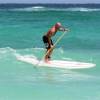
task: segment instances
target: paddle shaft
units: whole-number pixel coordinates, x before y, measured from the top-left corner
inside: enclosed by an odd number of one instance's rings
[[[57,40],[53,46],[53,47],[50,48],[43,57],[43,58],[54,48],[63,37],[66,33],[66,31],[64,31],[64,32]]]
[[[53,46],[53,47],[50,48],[43,57],[42,60],[42,62],[44,58],[50,51],[51,50],[52,50],[63,37],[66,33],[66,31],[64,31],[64,32],[57,40]],[[40,64],[41,60],[35,65],[38,66]]]

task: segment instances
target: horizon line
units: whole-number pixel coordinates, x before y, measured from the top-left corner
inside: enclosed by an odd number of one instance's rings
[[[0,3],[0,5],[3,4],[66,4],[64,5],[69,4],[100,4],[100,3]]]

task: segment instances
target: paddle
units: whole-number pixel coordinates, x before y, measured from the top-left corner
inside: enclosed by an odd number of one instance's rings
[[[64,36],[67,32],[68,31],[70,31],[68,29],[64,31],[62,35],[58,38],[54,45],[50,48],[42,58],[43,59],[39,61],[36,65],[37,67],[39,65],[41,61],[43,61],[44,58],[50,51],[51,50],[55,47],[58,43]]]
[[[67,32],[69,30],[65,31],[64,31],[62,35],[58,38],[54,45],[49,49],[43,57],[42,59],[44,59],[45,56],[53,49],[64,36]]]

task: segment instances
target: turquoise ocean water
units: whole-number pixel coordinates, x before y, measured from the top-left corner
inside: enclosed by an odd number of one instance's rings
[[[6,5],[0,5],[0,100],[100,100],[100,5],[54,5],[56,4],[51,5],[47,4],[43,5],[28,5],[23,4],[19,5],[13,4],[9,5],[5,4]],[[93,63],[97,64],[94,68],[84,69],[77,69],[69,70],[53,68],[45,68],[43,67],[39,68],[33,65],[22,62],[16,59],[16,55],[26,55],[39,58],[40,59],[42,58],[45,52],[44,46],[42,42],[42,37],[44,33],[48,31],[48,29],[58,21],[62,23],[62,25],[69,28],[70,30],[57,45],[52,55],[52,59],[65,60],[79,61]],[[58,32],[53,38],[54,43],[62,33]]]

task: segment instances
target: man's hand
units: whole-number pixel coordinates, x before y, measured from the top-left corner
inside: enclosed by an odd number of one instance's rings
[[[64,31],[68,31],[70,30],[65,28]]]
[[[58,30],[61,31],[65,32],[63,31],[69,31],[69,29],[62,27]]]
[[[51,45],[51,49],[55,48],[54,47],[54,45]]]

